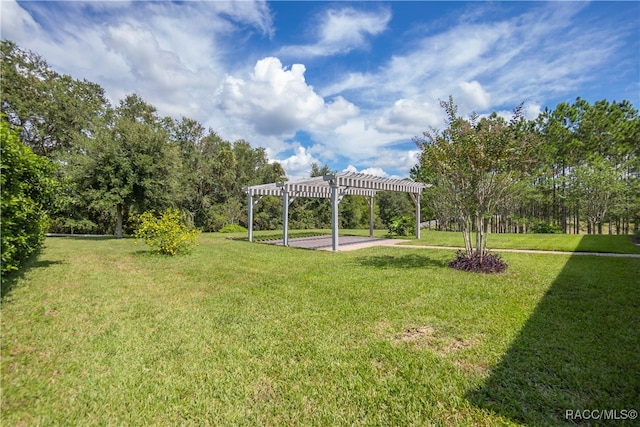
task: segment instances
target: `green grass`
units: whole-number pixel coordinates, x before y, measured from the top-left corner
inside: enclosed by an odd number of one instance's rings
[[[557,234],[489,234],[487,248],[502,249],[517,249],[548,250],[574,252],[626,253],[635,254],[640,253],[640,246],[633,244],[630,235],[579,235]],[[410,245],[423,245],[464,247],[463,238],[461,232],[448,232],[428,230],[422,230],[420,239],[409,242]]]
[[[199,237],[200,244],[189,256],[170,258],[154,255],[130,239],[49,238],[43,251],[20,275],[6,282],[2,303],[2,425],[519,425],[555,425],[564,422],[564,409],[639,408],[640,294],[636,283],[640,273],[640,259],[535,254],[503,254],[511,267],[502,275],[488,276],[454,271],[446,267],[453,251],[381,247],[341,253],[295,249],[227,239],[228,235],[208,234]]]

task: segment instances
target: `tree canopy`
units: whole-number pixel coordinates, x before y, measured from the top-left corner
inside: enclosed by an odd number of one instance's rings
[[[587,233],[602,233],[602,224],[608,220],[610,233],[615,222],[617,232],[628,233],[631,222],[638,229],[640,206],[638,195],[638,147],[640,123],[637,112],[627,100],[619,103],[603,101],[590,104],[579,97],[573,105],[561,103],[552,111],[547,109],[533,123],[522,116],[522,106],[517,107],[509,123],[495,113],[485,117],[474,114],[468,119],[459,117],[453,99],[440,102],[447,115],[445,130],[430,129],[414,140],[422,151],[419,166],[414,169],[413,176],[433,184],[426,197],[430,209],[442,224],[453,224],[464,234],[466,257],[477,257],[481,265],[484,257],[488,231],[523,231],[548,232],[558,229],[568,233],[571,222],[575,233],[581,233],[581,220],[587,222]],[[506,224],[516,225],[513,230]]]
[[[510,122],[495,114],[481,118],[474,114],[468,119],[459,117],[453,99],[440,102],[447,115],[446,128],[442,131],[433,128],[413,139],[422,151],[420,163],[424,179],[433,184],[437,191],[432,195],[439,200],[435,203],[446,205],[446,211],[455,216],[459,222],[464,238],[466,252],[470,256],[474,251],[474,243],[471,237],[475,229],[475,250],[481,261],[486,248],[487,224],[485,220],[487,216],[498,212],[500,207],[507,203],[515,191],[515,186],[531,162],[531,152],[536,149],[537,141],[534,132],[528,131],[526,122],[522,114],[522,106],[517,107]]]
[[[226,141],[194,120],[184,117],[177,119],[159,116],[155,108],[135,94],[128,95],[115,106],[110,106],[100,85],[56,73],[38,54],[23,50],[10,41],[3,40],[1,46],[3,83],[0,88],[3,123],[18,134],[19,140],[40,156],[48,157],[57,166],[60,190],[52,206],[52,231],[69,232],[114,233],[118,236],[132,231],[134,216],[148,210],[161,211],[170,207],[180,209],[190,217],[194,225],[205,230],[216,230],[228,224],[246,224],[246,200],[242,190],[244,186],[284,180],[286,174],[280,164],[269,161],[263,147],[254,147],[246,140]],[[267,206],[259,206],[257,213],[271,208]],[[278,227],[274,222],[263,226]]]

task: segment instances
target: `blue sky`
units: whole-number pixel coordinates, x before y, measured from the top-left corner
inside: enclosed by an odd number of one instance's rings
[[[499,112],[506,115],[522,101],[528,118],[535,118],[544,107],[554,108],[560,101],[572,102],[579,96],[590,101],[627,99],[640,108],[640,2],[447,2],[425,1],[399,2],[335,2],[185,1],[47,2],[0,0],[1,36],[41,55],[57,71],[101,84],[114,105],[128,93],[137,93],[163,115],[192,117],[230,141],[241,139],[266,148],[270,159],[280,161],[291,178],[308,177],[311,163],[326,164],[335,171],[350,170],[404,178],[416,162],[418,151],[410,139],[432,126],[442,129],[444,117],[437,101],[453,95],[461,114]]]

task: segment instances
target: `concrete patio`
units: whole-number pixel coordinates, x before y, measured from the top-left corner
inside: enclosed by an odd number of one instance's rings
[[[391,246],[405,241],[405,240],[382,238],[378,238],[355,236],[339,236],[339,251],[350,251],[373,246]],[[332,251],[332,236],[328,235],[326,236],[319,236],[299,238],[288,238],[288,247]],[[275,240],[263,241],[262,243],[282,245],[284,240],[279,240]]]

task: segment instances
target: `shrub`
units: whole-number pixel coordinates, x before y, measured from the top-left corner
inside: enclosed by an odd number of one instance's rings
[[[20,142],[17,134],[2,120],[0,124],[1,157],[0,178],[0,185],[2,192],[0,209],[1,213],[1,274],[3,278],[8,272],[19,269],[22,263],[41,246],[48,226],[48,217],[46,208],[50,203],[57,183],[53,177],[55,173],[55,166],[46,158],[36,155],[31,149]]]
[[[547,234],[560,233],[562,229],[558,226],[542,221],[536,221],[530,229],[531,233],[543,234]]]
[[[98,228],[97,224],[87,219],[63,218],[59,217],[52,220],[49,229],[50,234],[51,233],[85,234],[97,233]]]
[[[415,228],[415,223],[414,219],[408,216],[401,216],[392,218],[388,226],[388,230],[389,234],[394,234],[400,236],[408,236]]]
[[[247,232],[247,230],[245,227],[235,224],[227,224],[218,231],[221,233],[230,233],[243,232]]]
[[[200,231],[194,228],[191,228],[186,225],[183,217],[179,210],[175,209],[168,209],[157,218],[152,212],[146,212],[140,215],[138,219],[140,224],[133,235],[138,239],[141,239],[149,246],[161,254],[172,255],[188,252],[192,246],[196,244],[196,238]]]
[[[475,252],[470,255],[468,255],[462,251],[458,251],[454,260],[450,262],[449,267],[459,270],[471,272],[490,273],[499,273],[507,269],[507,265],[498,254],[491,254],[487,251],[485,251],[481,258],[480,253]]]

